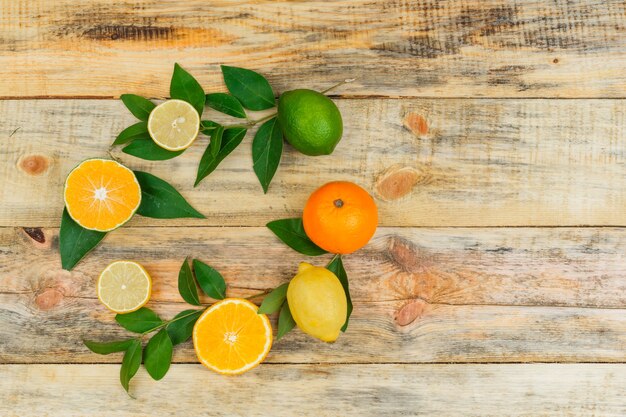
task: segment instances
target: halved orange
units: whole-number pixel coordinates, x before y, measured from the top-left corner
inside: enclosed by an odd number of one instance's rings
[[[133,172],[116,161],[103,159],[91,159],[83,162],[71,171],[65,182],[64,199],[67,210],[72,219],[85,229],[107,232],[119,227],[130,219],[139,207],[141,200],[141,191],[140,186]]]
[[[206,310],[197,321],[193,330],[193,343],[199,361],[208,368],[221,374],[232,375],[241,374],[255,367],[263,361],[271,349],[272,341],[272,329],[269,320],[265,314],[257,314],[258,307],[249,301],[241,298],[227,298],[215,304]]]

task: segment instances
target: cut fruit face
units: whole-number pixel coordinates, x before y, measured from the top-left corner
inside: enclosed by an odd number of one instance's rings
[[[177,151],[185,149],[193,143],[199,133],[200,117],[198,113],[191,104],[181,100],[172,99],[165,102],[157,106],[150,114],[148,121],[148,130],[151,137],[158,146],[171,151]]]
[[[146,270],[138,263],[130,261],[117,261],[110,264],[101,274],[98,279],[97,286],[97,292],[99,300],[109,309],[116,313],[123,314],[132,312],[137,310],[146,304],[150,298],[152,282],[150,277]]]
[[[208,368],[221,374],[234,375],[243,373],[255,367],[264,360],[271,348],[272,342],[272,329],[269,320],[265,314],[257,314],[258,307],[248,300],[236,298],[229,298],[216,303],[204,312],[197,321],[193,330],[193,341],[195,350],[200,362]]]
[[[66,180],[64,192],[64,201],[68,212],[72,219],[85,229],[107,232],[113,230],[127,222],[135,213],[141,202],[141,191],[140,186],[134,174],[131,170],[115,161],[102,159],[91,159],[83,162],[71,171]]]

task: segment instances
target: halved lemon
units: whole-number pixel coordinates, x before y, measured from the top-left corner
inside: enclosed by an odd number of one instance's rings
[[[146,304],[150,298],[151,294],[152,281],[146,270],[138,263],[131,261],[116,261],[107,266],[103,272],[99,276],[97,284],[97,294],[99,299],[102,303],[106,307],[116,313],[123,314],[132,312],[137,310]]]
[[[265,314],[257,314],[258,307],[254,304],[247,300],[238,298],[228,298],[216,303],[205,311],[196,322],[193,331],[193,343],[199,361],[208,368],[221,374],[232,375],[241,374],[255,367],[263,361],[271,349],[272,341],[272,329],[269,320]]]
[[[171,151],[177,151],[185,149],[191,145],[198,135],[200,124],[200,117],[198,113],[190,103],[181,100],[173,99],[165,102],[153,109],[149,116],[148,123],[148,130],[151,137],[158,146]]]
[[[64,191],[64,201],[68,212],[72,219],[82,227],[87,229],[105,232],[110,231],[122,225],[132,217],[141,203],[141,191],[140,186],[133,172],[116,161],[103,159],[91,159],[83,162],[71,171],[66,180]]]

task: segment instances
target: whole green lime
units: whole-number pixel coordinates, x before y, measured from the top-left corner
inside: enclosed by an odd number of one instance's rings
[[[298,89],[283,93],[280,97],[278,105],[278,118],[286,140],[301,153],[312,156],[331,154],[342,137],[343,125],[341,114],[334,102],[323,94],[312,90],[304,89]]]

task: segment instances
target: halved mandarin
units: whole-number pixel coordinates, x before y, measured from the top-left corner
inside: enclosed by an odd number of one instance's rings
[[[193,330],[193,343],[199,361],[208,368],[221,374],[232,375],[241,374],[257,366],[265,359],[271,348],[273,338],[271,325],[266,315],[257,313],[258,307],[254,304],[247,300],[238,298],[228,298],[218,302],[206,310],[197,321]]]
[[[84,228],[104,232],[113,230],[127,222],[137,210],[141,202],[141,191],[140,186],[133,172],[116,161],[103,159],[91,159],[83,162],[71,171],[65,182],[64,197],[65,205],[71,218]]]

